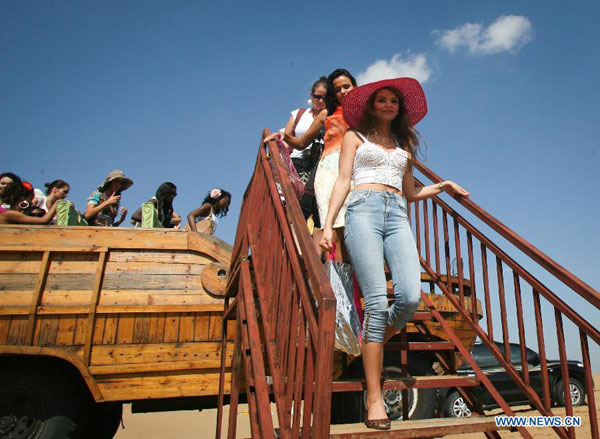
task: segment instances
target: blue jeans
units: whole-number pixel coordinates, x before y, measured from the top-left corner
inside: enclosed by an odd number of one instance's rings
[[[418,306],[420,299],[420,265],[417,250],[408,219],[405,199],[400,195],[385,191],[367,190],[355,190],[349,197],[347,205],[345,236],[345,242],[355,274],[361,288],[365,302],[362,341],[383,342],[387,324],[399,330],[411,319]],[[387,286],[384,269],[384,258],[391,273],[394,292],[394,303],[388,306]]]

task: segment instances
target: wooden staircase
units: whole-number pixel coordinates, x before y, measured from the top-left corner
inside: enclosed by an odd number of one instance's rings
[[[409,438],[441,436],[449,434],[479,432],[489,438],[502,437],[493,417],[488,417],[469,389],[482,385],[506,415],[514,416],[514,412],[475,361],[458,333],[432,299],[436,294],[443,295],[470,330],[481,340],[542,416],[552,416],[553,396],[547,368],[547,351],[556,347],[560,358],[563,391],[569,395],[569,374],[565,341],[565,321],[576,328],[580,343],[580,356],[584,364],[586,395],[594,395],[591,371],[589,340],[600,346],[600,332],[562,299],[439,197],[414,204],[409,211],[424,274],[431,281],[429,293],[421,292],[426,311],[415,314],[412,323],[421,339],[405,329],[385,343],[385,352],[396,355],[399,374],[383,382],[383,392],[401,392],[401,401],[409,401],[409,391],[445,388],[457,389],[476,416],[469,418],[410,419],[409,404],[401,404],[402,420],[392,422],[393,428],[385,432],[366,429],[363,423],[331,425],[332,393],[349,400],[361,394],[366,385],[360,376],[333,379],[340,355],[334,356],[335,299],[318,256],[314,250],[299,207],[276,146],[260,144],[254,174],[245,194],[232,259],[231,273],[227,290],[222,339],[227,340],[227,319],[237,319],[237,331],[232,363],[230,407],[226,438],[236,438],[239,395],[244,392],[248,403],[252,438]],[[518,252],[550,276],[596,311],[600,310],[600,294],[531,245],[471,201],[457,199],[461,206],[514,246],[511,252]],[[553,427],[557,437],[568,439],[579,437],[599,439],[597,413],[593,396],[587,398],[590,428],[584,432],[575,428]],[[537,342],[544,388],[540,397],[531,385],[526,350],[527,340]],[[415,354],[437,362],[437,374],[410,375],[409,370]],[[216,439],[224,438],[223,413],[226,363],[222,363]],[[531,286],[532,309],[528,320],[524,314],[525,291],[521,285]],[[511,361],[510,345],[511,337],[520,344],[521,364]],[[476,376],[457,375],[457,358],[466,361]],[[418,161],[414,167],[435,183],[442,180]],[[443,329],[444,337],[440,339],[429,332],[431,321]],[[553,325],[556,333],[557,344],[551,345],[545,341]],[[525,438],[533,437],[525,427],[512,428]],[[477,300],[483,304],[483,327],[479,322]],[[501,335],[504,353],[494,344],[495,334]],[[566,415],[574,414],[569,398],[565,398]],[[489,254],[495,258],[495,276],[488,263]],[[227,358],[227,344],[223,341],[221,359]],[[512,287],[504,281],[506,270],[512,278]],[[350,363],[342,355],[342,370]],[[456,275],[451,276],[453,259],[456,263]],[[273,402],[276,409],[275,416],[271,414]]]

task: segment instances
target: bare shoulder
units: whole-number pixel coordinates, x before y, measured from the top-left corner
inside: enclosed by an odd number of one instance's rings
[[[357,147],[361,144],[363,143],[363,139],[360,136],[355,130],[348,130],[344,135],[344,140],[343,138],[344,143],[346,143],[351,144]]]
[[[315,122],[316,121],[324,122],[328,115],[327,109],[322,109],[315,118]]]

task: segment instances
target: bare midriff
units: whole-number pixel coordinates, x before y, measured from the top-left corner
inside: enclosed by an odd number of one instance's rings
[[[376,183],[365,183],[354,187],[354,190],[373,190],[385,192],[391,192],[403,196],[402,192],[396,188],[388,185]]]

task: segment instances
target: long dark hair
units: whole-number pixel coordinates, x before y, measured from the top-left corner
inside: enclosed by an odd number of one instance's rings
[[[342,76],[345,76],[349,78],[354,87],[358,86],[355,79],[346,69],[335,69],[327,78],[327,90],[325,98],[326,107],[329,115],[333,114],[339,105],[336,98],[335,91],[333,83],[334,80]]]
[[[19,178],[19,181],[14,181],[6,186],[2,195],[2,199],[4,203],[9,204],[12,208],[24,199],[34,199],[34,193],[33,186],[27,182],[22,182]]]
[[[172,195],[176,193],[177,189],[174,183],[168,182],[163,182],[158,188],[155,195],[157,202],[158,217],[159,221],[164,228],[170,228],[173,215]]]
[[[65,187],[70,186],[68,183],[63,180],[58,179],[53,181],[49,183],[45,183],[46,191],[46,195],[50,195],[51,192],[53,188],[57,188],[59,189]]]
[[[398,97],[400,110],[398,114],[391,122],[391,129],[394,136],[402,148],[408,151],[415,157],[418,151],[419,142],[418,137],[418,132],[411,124],[404,103],[404,97],[400,91],[392,87],[384,87],[372,93],[367,102],[366,110],[358,129],[362,133],[367,137],[376,130],[378,121],[374,113],[374,104],[377,93],[381,90],[388,90],[394,93]]]
[[[202,203],[209,203],[214,207],[218,202],[224,198],[229,198],[231,201],[231,194],[227,191],[223,189],[215,188],[221,193],[216,197],[211,197],[211,193],[216,189],[211,190],[206,197]],[[230,206],[226,206],[226,207],[218,212],[214,212],[216,216],[223,217],[227,215]]]

